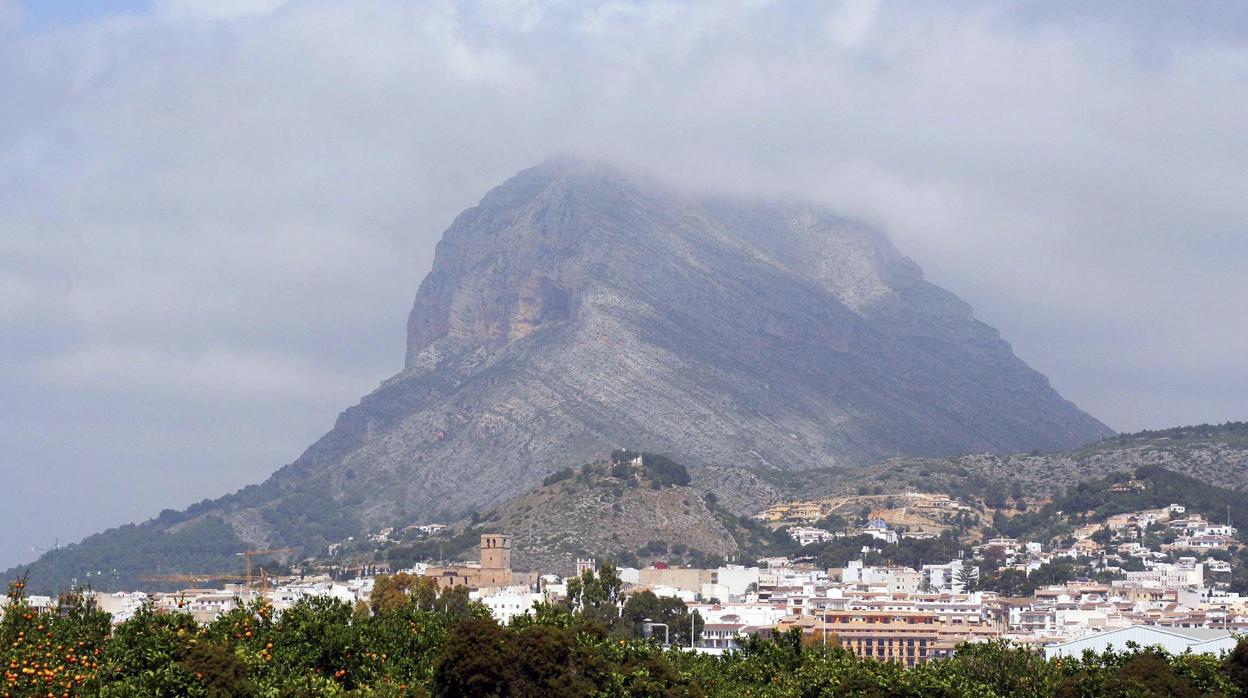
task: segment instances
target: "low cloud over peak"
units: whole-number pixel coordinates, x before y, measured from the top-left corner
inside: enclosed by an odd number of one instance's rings
[[[1248,145],[1240,134],[1248,103],[1248,12],[1235,5],[900,3],[545,2],[518,0],[468,4],[305,0],[177,0],[97,6],[88,16],[0,0],[0,322],[0,393],[12,417],[0,421],[4,472],[32,473],[0,505],[0,523],[14,534],[0,549],[0,564],[13,561],[46,530],[21,523],[69,494],[46,485],[91,472],[100,485],[69,504],[83,514],[53,533],[67,538],[259,480],[326,429],[337,412],[403,364],[403,319],[442,229],[488,188],[524,167],[564,151],[612,161],[693,187],[811,199],[878,225],[938,283],[956,291],[1077,404],[1119,430],[1243,418],[1248,410],[1248,324],[1242,321],[1248,259]],[[183,470],[198,474],[173,487],[150,476]],[[183,386],[191,396],[176,410],[164,386]]]

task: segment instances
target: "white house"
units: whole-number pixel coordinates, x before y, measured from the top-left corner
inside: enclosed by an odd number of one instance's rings
[[[837,536],[826,530],[819,528],[794,526],[787,529],[788,535],[802,547],[816,543],[828,542]]]

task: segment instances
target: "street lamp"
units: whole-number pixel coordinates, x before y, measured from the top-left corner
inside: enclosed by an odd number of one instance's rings
[[[57,596],[56,587],[56,573],[57,571],[56,566],[59,549],[59,536],[55,541],[53,548],[32,546],[27,549],[31,552],[44,552],[51,553],[50,557],[51,575],[50,575],[53,599]]]
[[[654,628],[660,626],[664,628],[665,635],[664,646],[668,646],[670,642],[669,626],[665,623],[654,622],[650,619],[646,618],[643,624],[643,633],[648,637],[652,636]]]

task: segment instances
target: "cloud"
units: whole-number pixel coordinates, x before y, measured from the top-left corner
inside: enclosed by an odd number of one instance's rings
[[[0,426],[5,472],[32,467],[61,474],[101,473],[91,516],[63,522],[63,538],[261,479],[327,428],[338,411],[402,365],[404,317],[442,229],[487,189],[521,168],[563,151],[609,158],[692,187],[814,199],[879,225],[938,282],[963,296],[1064,393],[1115,427],[1126,429],[1246,417],[1242,297],[1247,296],[1248,147],[1240,123],[1248,105],[1248,12],[1231,5],[1048,4],[840,2],[443,2],[287,0],[161,0],[148,15],[93,17],[0,41],[0,323],[0,396],[19,413]],[[127,472],[207,471],[175,495]],[[0,0],[0,32],[22,22],[18,5]],[[16,506],[4,498],[0,525],[14,527]],[[21,551],[0,545],[0,563]]]
[[[23,18],[22,7],[17,0],[0,0],[0,34],[14,30],[21,25]]]
[[[827,17],[826,24],[828,33],[838,45],[848,48],[861,47],[867,40],[879,9],[879,0],[845,0],[835,5]]]
[[[97,345],[65,353],[42,357],[23,366],[25,373],[41,386],[76,392],[86,398],[100,394],[124,397],[135,392],[168,400],[271,402],[279,405],[292,401],[321,399],[328,393],[349,394],[376,381],[375,375],[366,377],[339,375],[319,370],[304,357],[279,353],[245,354],[226,347],[211,347],[188,354],[161,353],[149,346]]]
[[[291,0],[157,0],[155,7],[156,15],[171,20],[230,20],[272,14]]]

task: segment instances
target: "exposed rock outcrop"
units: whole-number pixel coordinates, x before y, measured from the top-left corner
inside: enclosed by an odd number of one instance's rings
[[[592,162],[553,161],[518,174],[458,217],[438,245],[434,267],[420,287],[409,321],[406,369],[342,415],[334,429],[276,477],[282,490],[314,488],[340,499],[360,490],[368,495],[355,510],[365,522],[395,522],[493,505],[526,491],[555,469],[585,461],[617,445],[668,453],[695,469],[709,464],[784,470],[867,464],[898,453],[931,456],[977,451],[1060,450],[1106,436],[1110,430],[1056,394],[1043,376],[1025,366],[993,329],[976,320],[966,303],[924,280],[920,270],[880,233],[816,207],[688,196]]]

